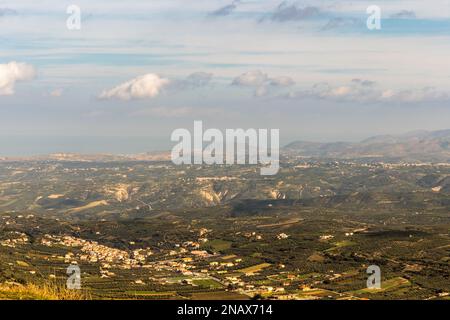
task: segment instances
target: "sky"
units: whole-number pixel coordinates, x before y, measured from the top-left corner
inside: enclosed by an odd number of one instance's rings
[[[203,120],[205,128],[280,129],[281,144],[296,140],[327,141],[356,141],[378,134],[397,134],[415,130],[450,129],[450,0],[371,0],[336,1],[330,0],[300,1],[264,0],[154,0],[150,1],[88,0],[0,0],[0,155],[39,154],[54,152],[101,152],[130,153],[171,149],[170,134],[177,128],[193,129],[193,120]],[[368,18],[367,7],[377,5],[381,11],[381,30],[368,30],[366,23]],[[69,30],[67,8],[73,4],[81,9],[81,30]]]

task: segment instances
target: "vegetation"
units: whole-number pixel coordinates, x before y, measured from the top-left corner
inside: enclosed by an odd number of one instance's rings
[[[8,283],[4,284],[0,284],[0,299],[3,300],[85,300],[89,299],[89,294],[83,291],[75,290],[68,290],[63,286],[48,282],[47,283],[38,285],[32,284],[30,283],[23,285],[15,283],[15,284]]]
[[[23,162],[0,162],[0,284],[0,299],[386,299],[448,299],[450,290],[450,275],[448,250],[450,246],[450,194],[449,184],[450,166],[444,164],[417,164],[363,160],[306,160],[294,158],[283,159],[281,172],[276,176],[263,179],[252,166],[177,167],[165,162],[67,162],[63,161]],[[69,291],[53,283],[64,284],[67,279],[67,267],[76,263],[81,269],[82,291]],[[380,266],[382,274],[382,290],[366,289],[367,268],[370,264]]]

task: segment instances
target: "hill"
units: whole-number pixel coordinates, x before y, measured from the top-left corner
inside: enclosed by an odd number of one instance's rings
[[[409,160],[428,161],[440,161],[447,162],[450,158],[450,130],[442,130],[438,131],[416,131],[401,135],[385,135],[372,137],[356,143],[344,142],[322,143],[313,142],[297,141],[291,143],[284,147],[284,152],[293,155],[298,155],[306,157],[333,158],[349,159],[352,158],[383,158]]]

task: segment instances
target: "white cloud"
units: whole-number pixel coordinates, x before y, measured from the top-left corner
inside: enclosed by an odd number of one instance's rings
[[[15,86],[16,82],[20,81],[24,81],[31,80],[36,76],[36,72],[33,66],[25,63],[19,63],[14,61],[6,64],[0,64],[0,95],[13,95],[15,92]]]
[[[293,79],[289,77],[285,76],[279,76],[281,77],[270,78],[270,85],[275,86],[286,87],[294,85],[295,83]]]
[[[255,87],[254,95],[257,97],[267,96],[270,92],[270,87],[288,87],[294,85],[295,83],[293,79],[287,76],[271,77],[259,70],[253,70],[245,73],[237,77],[233,80],[232,85],[238,86],[251,87]]]
[[[253,70],[255,71],[250,71],[243,74],[239,76],[234,79],[232,84],[234,85],[245,86],[258,86],[262,85],[269,80],[268,75],[264,73],[259,70]]]
[[[402,102],[408,103],[421,102],[450,101],[450,95],[448,92],[440,91],[433,87],[426,87],[414,90],[402,90],[398,91],[388,90],[383,91],[382,94],[381,99],[389,101]]]
[[[100,99],[112,99],[114,98],[122,100],[141,99],[148,98],[152,98],[157,96],[165,86],[169,84],[169,79],[161,78],[159,75],[150,73],[133,79],[122,84],[110,90],[106,90],[102,92],[99,96]]]

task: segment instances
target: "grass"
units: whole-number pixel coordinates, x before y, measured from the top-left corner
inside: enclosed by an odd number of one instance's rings
[[[264,263],[260,264],[252,266],[242,269],[238,270],[238,272],[244,273],[248,274],[255,273],[262,270],[263,269],[268,267],[272,264],[267,263]]]
[[[0,284],[0,300],[86,300],[90,299],[89,295],[80,290],[69,290],[62,286],[57,285],[53,283],[49,283],[41,285],[29,284],[24,285],[16,284]]]
[[[175,296],[178,294],[174,291],[161,292],[153,291],[126,291],[125,293],[129,295],[148,297],[160,297],[158,296],[164,297],[168,297]]]
[[[217,291],[215,292],[205,292],[193,293],[191,297],[194,300],[249,300],[249,297],[235,292],[223,291]]]
[[[17,202],[18,200],[19,199],[14,199],[7,202],[2,204],[0,204],[0,207],[7,207]]]
[[[325,252],[329,252],[337,249],[346,247],[356,245],[356,243],[348,240],[344,240],[339,242],[334,243],[334,247],[330,248],[326,250],[325,251]]]
[[[231,244],[233,244],[229,241],[227,241],[219,239],[214,239],[216,240],[212,240],[206,243],[206,246],[210,247],[215,251],[221,251],[226,250],[231,248]]]
[[[237,256],[233,254],[231,255],[227,255],[220,258],[223,260],[229,260],[237,258]]]
[[[340,296],[335,292],[324,289],[310,289],[312,290],[304,291],[300,291],[296,292],[296,295],[301,299],[313,299],[329,297],[336,298]]]
[[[302,219],[298,218],[293,218],[295,219],[290,219],[286,221],[282,221],[278,223],[277,223],[258,225],[257,228],[268,228],[286,226],[290,226],[298,223],[302,221]]]
[[[354,294],[364,294],[369,293],[371,294],[394,290],[405,287],[411,286],[411,283],[406,279],[401,277],[398,277],[387,280],[381,282],[381,289],[370,289],[366,288],[351,292]]]
[[[201,287],[213,289],[218,289],[223,288],[222,284],[212,279],[195,279],[197,280],[193,280],[193,284]]]
[[[29,264],[23,261],[17,260],[16,262],[18,266],[23,267],[29,267]]]
[[[93,208],[100,206],[103,206],[108,205],[108,202],[104,200],[100,200],[102,201],[95,201],[88,204],[87,205],[75,208],[73,208],[67,211],[68,214],[78,213],[79,212]]]

